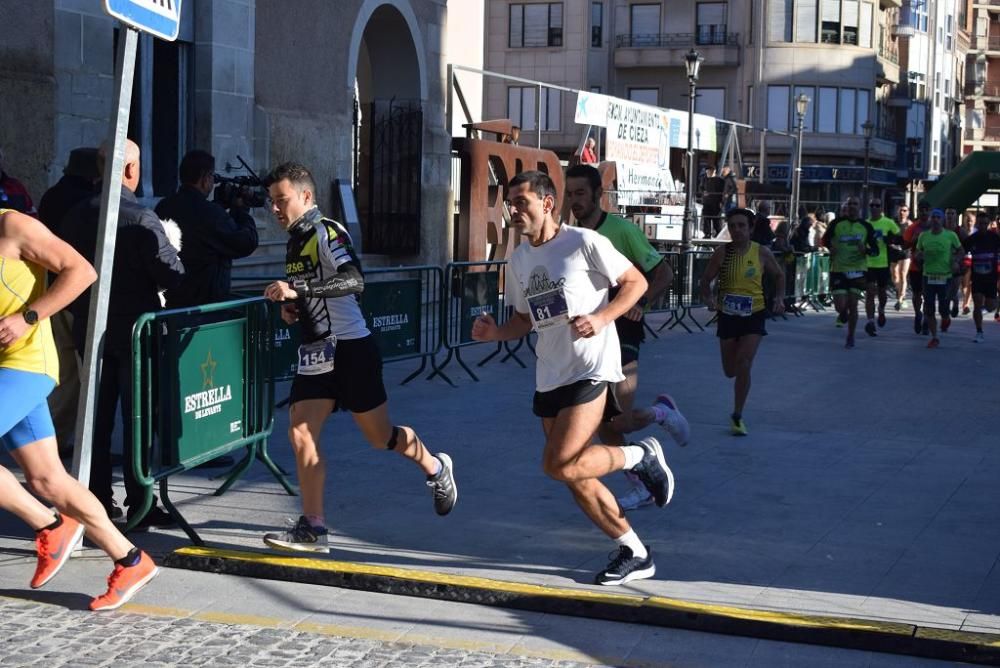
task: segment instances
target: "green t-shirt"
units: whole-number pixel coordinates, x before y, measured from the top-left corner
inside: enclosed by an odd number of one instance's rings
[[[933,230],[927,230],[919,236],[916,245],[917,251],[923,252],[923,276],[952,276],[952,264],[953,252],[963,248],[958,236],[953,231],[941,229],[940,233],[935,234]]]
[[[900,229],[896,222],[890,218],[883,215],[879,219],[870,220],[869,222],[875,231],[875,238],[878,246],[879,252],[878,256],[868,256],[866,265],[870,268],[887,268],[889,265],[886,240],[887,237],[900,234]]]
[[[866,272],[868,265],[868,257],[867,252],[859,249],[859,241],[866,249],[874,248],[874,231],[871,225],[866,221],[841,218],[830,225],[823,237],[824,244],[832,253],[830,271],[843,273]]]
[[[619,216],[605,213],[595,230],[608,239],[614,247],[643,272],[647,273],[657,266],[663,259],[658,252],[654,249],[638,226]]]

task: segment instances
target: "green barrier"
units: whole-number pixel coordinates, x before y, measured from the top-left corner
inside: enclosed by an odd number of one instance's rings
[[[126,527],[127,531],[140,521],[152,505],[153,487],[158,482],[163,505],[196,545],[204,543],[170,500],[168,478],[235,450],[243,449],[247,452],[215,494],[220,496],[241,477],[256,459],[264,464],[291,495],[294,491],[267,453],[267,441],[273,426],[274,384],[270,358],[274,344],[273,324],[265,299],[258,297],[141,315],[134,326],[132,343],[134,407],[133,416],[133,466],[136,480],[144,489],[143,505]]]

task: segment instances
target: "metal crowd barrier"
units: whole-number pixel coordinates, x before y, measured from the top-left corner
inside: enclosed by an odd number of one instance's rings
[[[504,297],[507,261],[483,261],[479,262],[455,262],[447,264],[445,271],[444,291],[441,295],[443,330],[442,344],[448,351],[445,360],[426,378],[430,379],[439,374],[448,384],[455,385],[443,370],[453,359],[475,382],[479,379],[462,357],[462,348],[483,343],[473,340],[471,335],[473,323],[481,314],[490,314],[500,326],[512,316],[513,307],[508,305]],[[511,347],[510,342],[498,342],[494,351],[476,364],[481,367],[504,351],[501,363],[511,359],[523,368],[527,367],[517,355],[518,350],[524,345],[533,350],[527,335]]]
[[[152,506],[154,483],[159,483],[162,504],[197,546],[204,543],[170,500],[168,481],[171,476],[191,469],[219,456],[244,448],[247,453],[214,494],[221,495],[248,470],[255,459],[262,462],[292,496],[295,492],[267,453],[267,441],[273,426],[274,388],[270,361],[273,342],[272,324],[265,299],[260,297],[144,314],[137,319],[132,337],[134,406],[133,413],[133,472],[144,494],[142,506],[125,529],[136,525]]]
[[[647,320],[644,328],[655,338],[659,338],[657,333],[677,320],[680,306],[679,294],[681,283],[680,277],[681,273],[681,262],[680,253],[671,251],[660,251],[661,256],[671,269],[672,273],[672,282],[665,291],[651,303],[647,304],[646,315],[666,313],[668,317],[655,331]]]

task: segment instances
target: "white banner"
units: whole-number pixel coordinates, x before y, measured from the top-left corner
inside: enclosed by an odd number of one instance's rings
[[[601,94],[581,91],[578,94],[575,116],[575,123],[579,124],[606,127],[607,120],[609,97]]]
[[[669,161],[669,121],[667,111],[653,107],[615,98],[608,101],[606,144],[605,157],[609,160],[648,164],[666,167]]]
[[[675,187],[671,173],[668,169],[644,163],[636,163],[620,161],[616,163],[617,179],[617,187],[618,191],[669,192],[674,191]]]

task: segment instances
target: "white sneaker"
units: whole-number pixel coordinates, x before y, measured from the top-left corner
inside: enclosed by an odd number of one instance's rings
[[[679,446],[683,447],[688,444],[690,436],[690,426],[687,420],[679,410],[676,403],[669,394],[661,394],[657,398],[655,403],[659,405],[664,410],[665,416],[658,424],[666,430]]]
[[[974,339],[973,338],[973,342],[977,343],[981,343],[985,341],[984,333],[982,332],[977,332]]]

